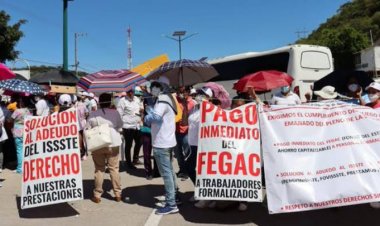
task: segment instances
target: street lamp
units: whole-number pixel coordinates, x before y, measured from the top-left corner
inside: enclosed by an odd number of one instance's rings
[[[177,41],[179,46],[179,60],[183,59],[182,58],[182,52],[181,45],[182,41],[183,41],[189,38],[198,34],[199,33],[194,33],[187,36],[184,35],[186,35],[186,31],[173,31],[175,32],[171,35],[174,36],[172,37],[168,36],[166,36],[167,38]],[[174,38],[173,37],[177,37],[179,38]],[[184,36],[186,37],[183,37]]]
[[[171,35],[174,36],[172,37],[168,36],[165,36],[168,38],[177,41],[179,46],[179,60],[182,60],[182,52],[181,45],[182,41],[183,41],[193,36],[198,34],[199,33],[194,33],[187,36],[184,35],[186,35],[186,31],[174,31],[175,32]],[[179,72],[179,75],[182,81],[182,84],[184,84],[184,79],[182,66]],[[173,38],[173,37],[177,37],[179,38]]]

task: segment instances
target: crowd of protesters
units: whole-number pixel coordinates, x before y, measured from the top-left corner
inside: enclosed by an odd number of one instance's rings
[[[130,170],[136,170],[136,165],[143,164],[147,181],[159,176],[163,177],[165,192],[165,199],[160,208],[156,209],[156,214],[168,214],[178,212],[178,206],[181,202],[178,195],[179,189],[177,177],[183,180],[190,178],[191,182],[195,185],[196,177],[196,163],[199,125],[200,121],[200,102],[207,101],[220,106],[220,102],[210,88],[204,87],[197,90],[191,87],[180,87],[175,90],[165,81],[157,81],[136,87],[130,91],[116,94],[106,93],[100,94],[98,98],[92,93],[80,92],[75,95],[71,94],[64,94],[53,96],[22,96],[14,95],[9,100],[1,102],[0,118],[0,174],[3,168],[4,158],[7,163],[14,162],[15,173],[22,173],[23,131],[23,126],[25,118],[32,115],[39,116],[45,116],[66,110],[73,107],[77,109],[78,115],[81,157],[84,161],[89,154],[86,150],[86,145],[83,138],[83,130],[106,122],[112,130],[112,146],[91,152],[95,170],[95,180],[92,201],[100,204],[103,191],[103,176],[107,169],[110,173],[114,194],[115,201],[119,202],[123,200],[121,196],[121,184],[119,170],[120,150],[124,143],[125,167]],[[364,105],[374,108],[380,108],[380,83],[372,82],[368,87],[360,87],[355,79],[351,79],[347,85],[347,94],[338,94],[333,86],[326,86],[319,90],[314,92],[314,100],[319,101],[331,100],[339,98],[350,103]],[[296,105],[301,104],[300,96],[290,90],[290,86],[285,86],[280,89],[279,93],[273,95],[272,100],[263,102],[255,92],[254,87],[245,93],[240,93],[232,99],[231,108],[235,108],[250,102],[278,105]],[[196,201],[193,196],[189,201],[194,202],[197,208],[215,207],[216,201]],[[180,170],[175,173],[172,162],[175,155]],[[238,205],[239,210],[243,211],[247,209],[247,203],[241,201]],[[143,163],[139,159],[141,146],[143,150]]]

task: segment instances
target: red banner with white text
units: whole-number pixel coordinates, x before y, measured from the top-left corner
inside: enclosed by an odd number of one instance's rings
[[[79,146],[77,110],[71,109],[69,110],[42,117],[30,117],[25,119],[24,126],[23,149],[23,168],[22,183],[21,206],[22,209],[47,205],[83,199],[81,164]]]
[[[201,103],[201,118],[199,134],[197,164],[197,173],[195,189],[195,198],[202,200],[228,200],[262,202],[261,166],[260,145],[260,133],[258,119],[257,109],[255,104],[249,104],[241,106],[232,110],[224,110],[208,102]]]

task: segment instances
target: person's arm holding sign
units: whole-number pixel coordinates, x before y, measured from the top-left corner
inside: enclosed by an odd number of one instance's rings
[[[248,93],[251,98],[256,101],[256,103],[260,104],[264,104],[263,103],[259,97],[256,93],[254,89],[254,87],[249,87],[248,89]]]

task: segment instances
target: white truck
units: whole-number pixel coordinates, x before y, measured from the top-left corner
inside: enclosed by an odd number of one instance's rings
[[[380,81],[380,46],[373,46],[368,48],[361,51],[355,55],[355,69],[367,72],[369,75],[373,76],[374,80],[379,81]]]

